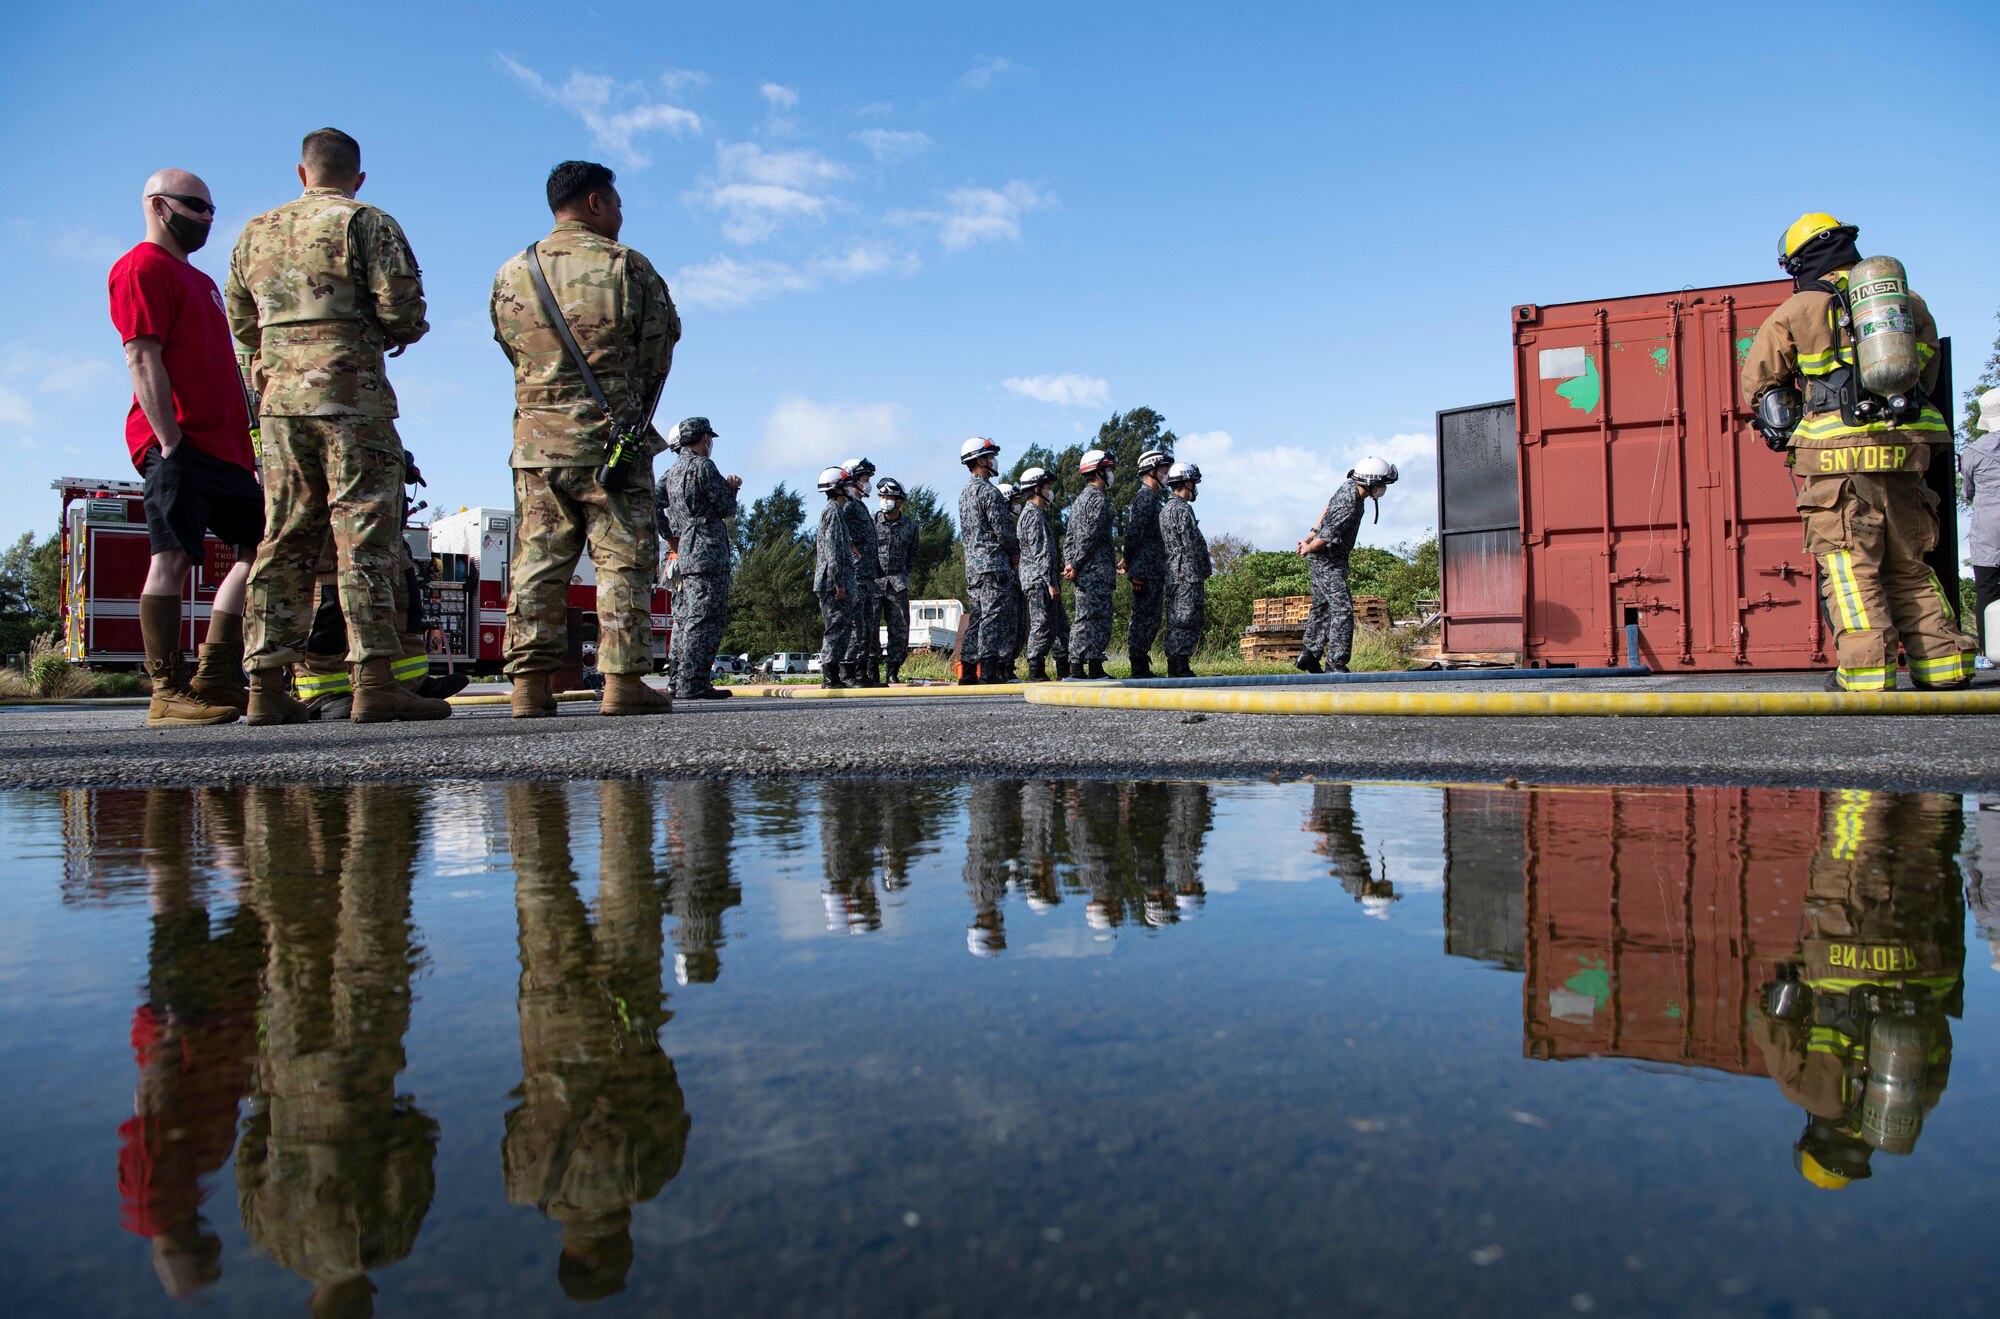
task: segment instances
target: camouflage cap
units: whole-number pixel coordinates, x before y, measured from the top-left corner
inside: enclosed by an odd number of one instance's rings
[[[677,450],[687,443],[694,442],[706,437],[719,437],[707,417],[695,416],[684,419],[676,424],[668,437],[669,446]]]

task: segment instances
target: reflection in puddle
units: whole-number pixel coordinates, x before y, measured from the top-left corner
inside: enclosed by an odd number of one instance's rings
[[[0,802],[0,1002],[16,1176],[49,1188],[48,1212],[0,1216],[18,1312],[110,1310],[199,1293],[244,1312],[426,1310],[440,1297],[526,1314],[609,1297],[776,1313],[950,1307],[966,1311],[1466,1308],[1757,1309],[1830,1303],[1829,1282],[1785,1256],[1836,1224],[1851,1252],[1900,1257],[1875,1282],[1842,1280],[1841,1301],[1950,1302],[1981,1276],[1971,1226],[1996,1162],[1977,1131],[2000,1086],[1973,1070],[1944,1107],[1956,1044],[1990,1058],[1995,1032],[1965,1013],[1968,896],[1984,938],[2000,938],[2000,812],[1943,795],[1707,788],[1589,789],[1010,781],[953,785],[841,782],[514,784],[23,793]],[[1381,1228],[1369,1245],[1305,1227],[1351,1200]],[[131,1100],[117,1126],[116,1209],[107,1212],[103,1105]],[[1827,1220],[1823,1192],[1867,1180],[1872,1209]],[[138,1274],[112,1223],[149,1242],[151,1274]],[[98,1026],[110,1009],[130,1020],[129,1050]]]

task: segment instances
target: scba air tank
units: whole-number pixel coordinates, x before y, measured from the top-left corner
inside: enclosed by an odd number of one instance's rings
[[[1877,256],[1862,260],[1850,270],[1847,288],[1861,385],[1867,392],[1893,401],[1907,395],[1917,386],[1921,369],[1914,311],[1904,265],[1892,257]]]

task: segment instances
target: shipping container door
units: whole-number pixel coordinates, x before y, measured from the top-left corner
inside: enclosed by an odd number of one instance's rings
[[[1439,411],[1437,419],[1440,560],[1443,614],[1440,644],[1445,652],[1520,652],[1522,648],[1519,442],[1514,401],[1504,400],[1497,403]]]

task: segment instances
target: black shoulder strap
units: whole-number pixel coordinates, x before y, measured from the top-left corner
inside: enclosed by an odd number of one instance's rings
[[[605,417],[616,424],[616,419],[597,379],[558,305],[539,259],[538,244],[530,244],[523,255],[543,309],[553,324],[582,378],[588,393]]]

